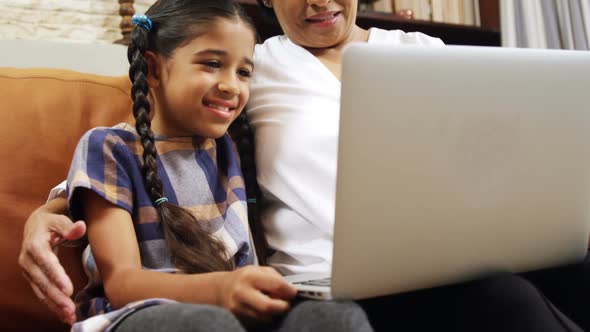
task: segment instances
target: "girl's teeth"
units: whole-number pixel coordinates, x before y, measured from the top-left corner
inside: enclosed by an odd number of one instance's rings
[[[228,112],[229,110],[229,108],[227,107],[220,106],[212,104],[208,104],[208,106],[224,112]]]

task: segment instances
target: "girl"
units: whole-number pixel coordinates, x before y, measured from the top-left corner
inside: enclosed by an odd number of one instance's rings
[[[237,155],[227,129],[239,117],[249,97],[248,83],[252,72],[255,32],[251,23],[236,2],[226,0],[159,0],[142,16],[134,16],[135,27],[128,51],[135,126],[120,124],[112,128],[95,128],[86,133],[78,144],[68,178],[68,201],[72,217],[87,220],[89,245],[83,257],[90,284],[76,298],[79,318],[93,317],[73,325],[74,330],[103,330],[132,331],[160,329],[171,330],[242,331],[246,325],[279,330],[321,329],[358,331],[371,329],[362,310],[352,303],[305,302],[290,308],[296,292],[273,268],[256,266],[255,248],[263,255],[265,244],[258,229],[251,237],[248,223],[256,225],[253,206],[257,189],[251,159],[244,160],[250,185],[245,188]],[[237,131],[246,132],[245,121],[242,117],[236,124]],[[241,147],[248,148],[247,138],[239,138]]]

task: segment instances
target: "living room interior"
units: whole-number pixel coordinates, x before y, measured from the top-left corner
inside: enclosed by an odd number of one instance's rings
[[[0,127],[4,134],[0,147],[0,159],[12,161],[1,166],[0,191],[2,220],[0,226],[4,239],[0,247],[0,328],[15,331],[66,331],[69,327],[58,321],[37,298],[22,275],[17,260],[26,219],[33,210],[44,203],[51,188],[65,178],[72,152],[79,137],[90,127],[132,120],[127,111],[131,105],[126,48],[133,25],[131,21],[132,14],[144,12],[155,0],[82,0],[44,1],[0,0],[3,10],[0,17],[0,90],[5,93],[0,108],[5,116]],[[441,39],[448,45],[537,48],[590,51],[590,2],[583,0],[522,1],[518,0],[390,0],[360,1],[357,25],[365,28],[378,27],[390,30],[419,31]],[[253,20],[262,40],[282,33],[277,24],[263,20],[256,0],[239,0]],[[74,265],[80,254],[78,248],[60,248],[60,258]],[[77,288],[84,285],[83,270],[72,271]],[[109,100],[109,105],[104,105],[103,100]],[[118,112],[106,112],[114,108]]]

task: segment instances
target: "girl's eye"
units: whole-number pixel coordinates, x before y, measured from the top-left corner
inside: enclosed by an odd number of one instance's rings
[[[218,61],[205,61],[207,62],[203,62],[203,66],[204,65],[211,68],[221,68],[221,63]]]
[[[239,75],[247,78],[251,77],[251,71],[247,69],[240,69],[238,72]]]

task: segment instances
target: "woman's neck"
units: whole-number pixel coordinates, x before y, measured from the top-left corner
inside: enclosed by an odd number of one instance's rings
[[[311,53],[331,71],[339,81],[341,77],[341,68],[342,52],[345,46],[352,42],[368,42],[369,32],[355,25],[348,38],[333,47],[325,48],[306,48]]]

